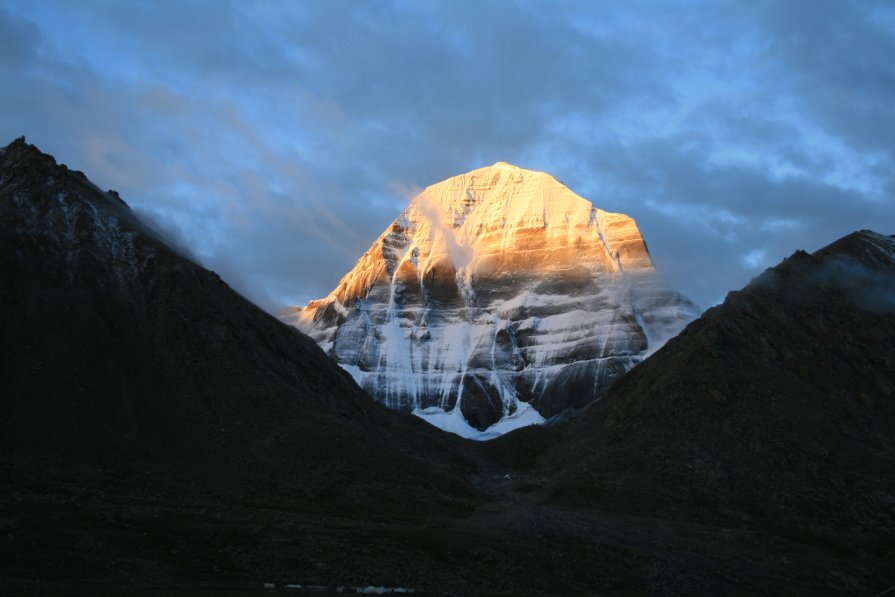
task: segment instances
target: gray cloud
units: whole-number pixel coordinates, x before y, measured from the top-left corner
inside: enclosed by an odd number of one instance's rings
[[[259,304],[298,303],[327,293],[407,202],[406,191],[500,159],[553,174],[601,208],[628,213],[638,221],[659,268],[673,285],[706,307],[798,248],[813,250],[856,228],[895,232],[892,203],[895,125],[895,11],[885,2],[774,2],[610,3],[529,1],[237,3],[233,2],[73,3],[9,1],[0,12],[0,136],[9,140],[21,134],[124,198],[166,228],[179,231],[191,252]]]

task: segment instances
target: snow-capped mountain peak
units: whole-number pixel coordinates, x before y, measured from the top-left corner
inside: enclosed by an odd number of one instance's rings
[[[289,311],[289,320],[308,333],[379,400],[392,407],[413,411],[434,422],[457,421],[442,414],[458,410],[473,430],[462,435],[491,435],[511,429],[510,420],[528,425],[600,397],[608,384],[698,315],[695,305],[667,288],[658,275],[634,220],[627,216],[598,209],[550,175],[499,162],[434,184],[418,194],[326,298]]]

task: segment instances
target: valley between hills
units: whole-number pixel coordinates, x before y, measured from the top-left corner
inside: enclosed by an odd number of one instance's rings
[[[429,193],[390,226],[331,296],[290,313],[309,335],[252,305],[215,274],[176,251],[121,199],[19,138],[0,151],[0,590],[10,595],[251,595],[292,590],[309,593],[413,591],[420,594],[877,595],[895,583],[895,236],[858,230],[813,253],[797,252],[701,315],[686,298],[659,284],[641,236],[627,216],[601,212],[550,177],[499,164],[462,182],[481,186],[482,196]],[[488,441],[473,441],[438,429],[412,413],[430,408],[462,413],[468,428],[482,432],[524,406],[534,408],[546,423],[512,430]],[[463,329],[469,376],[456,375],[449,330]],[[430,227],[450,214],[464,214],[450,238]],[[492,207],[505,198],[507,219],[524,225],[493,227]],[[536,198],[518,209],[510,204],[516,187]],[[424,340],[410,347],[410,361],[394,358],[409,339]],[[499,250],[506,237],[530,252]],[[590,270],[548,267],[565,259]],[[582,314],[571,320],[557,316],[571,305]],[[599,330],[600,353],[583,329]],[[357,371],[340,368],[350,353]]]

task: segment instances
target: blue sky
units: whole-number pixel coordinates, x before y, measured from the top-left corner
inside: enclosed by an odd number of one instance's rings
[[[106,188],[115,188],[130,205],[239,290],[268,309],[326,295],[420,187],[499,160],[550,173],[602,209],[627,213],[638,221],[658,268],[672,285],[706,308],[797,249],[814,250],[857,228],[895,234],[895,5],[889,2],[809,1],[678,2],[402,1],[160,2],[0,0],[0,143],[21,135]]]

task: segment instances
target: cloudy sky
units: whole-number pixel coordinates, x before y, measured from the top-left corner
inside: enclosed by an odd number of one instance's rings
[[[501,160],[550,173],[602,209],[627,213],[638,221],[658,268],[672,285],[706,308],[797,249],[814,250],[860,227],[895,234],[895,4],[884,2],[762,0],[690,2],[496,1],[176,1],[0,0],[0,142],[22,136],[121,196],[239,290],[269,309],[326,295],[418,189],[458,173]]]

